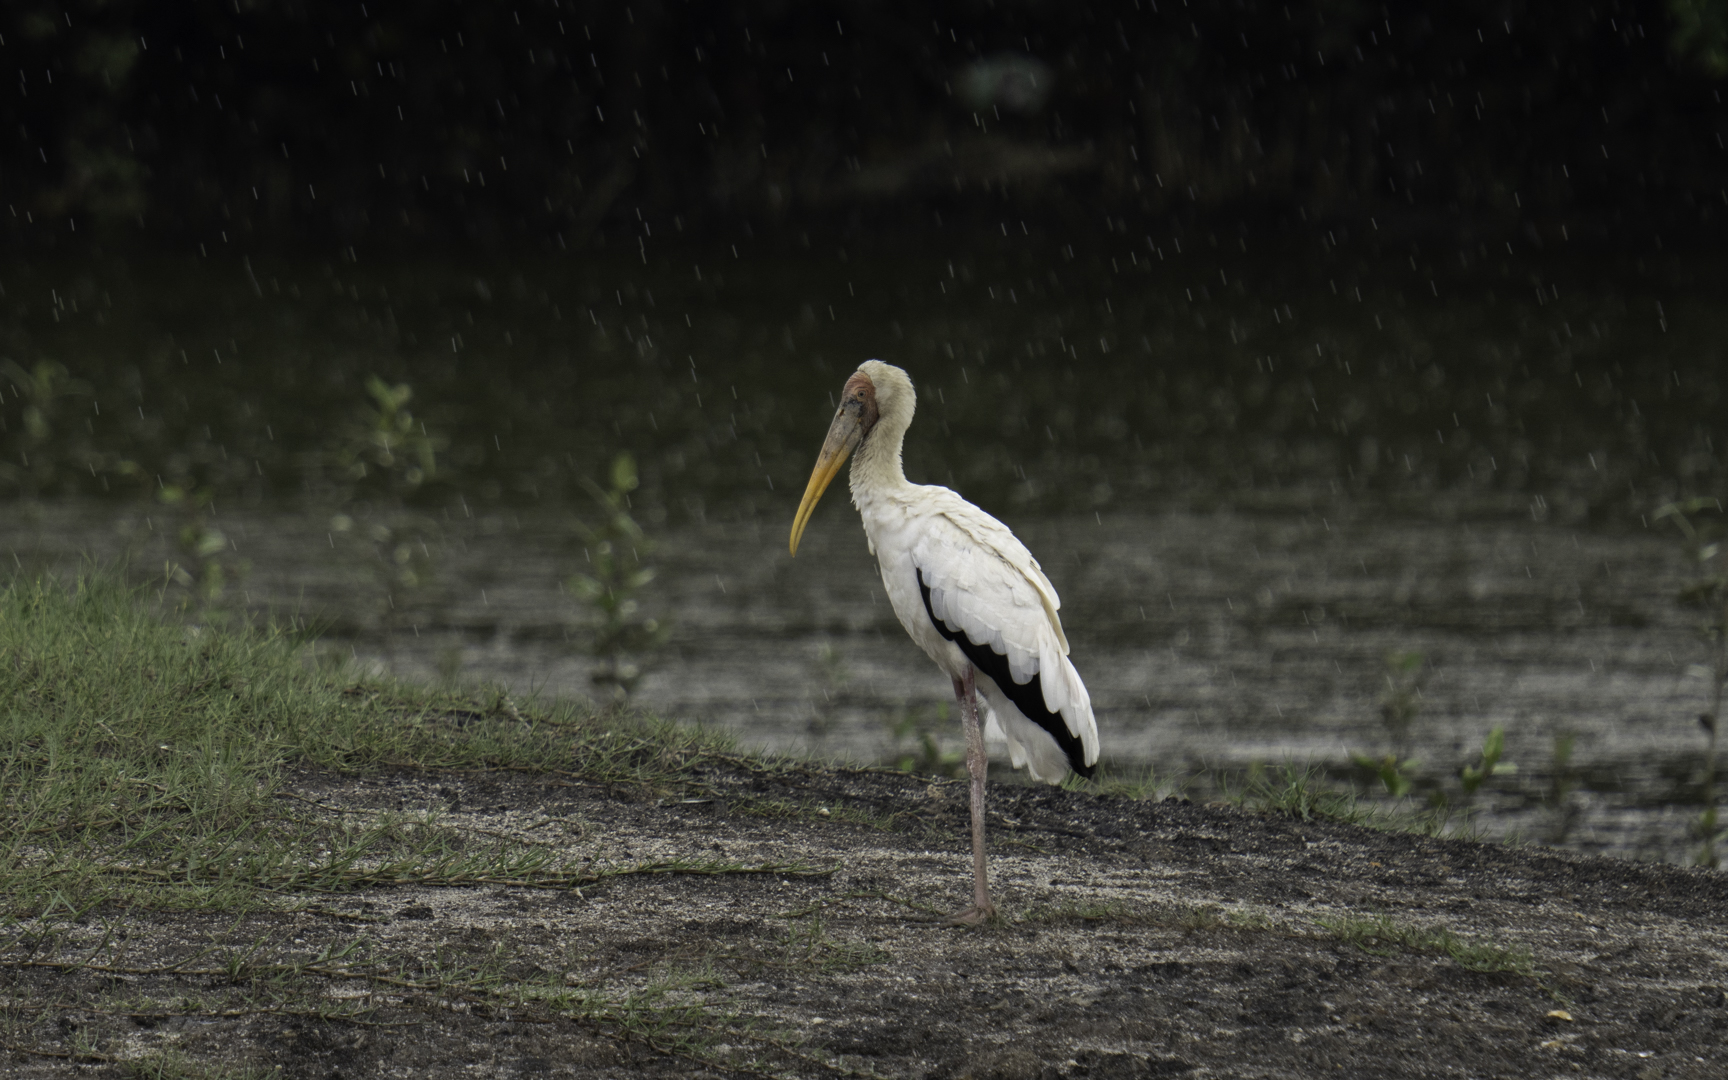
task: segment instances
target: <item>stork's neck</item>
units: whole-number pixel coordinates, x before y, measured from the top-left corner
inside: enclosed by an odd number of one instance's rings
[[[884,414],[865,438],[854,455],[850,471],[849,484],[855,505],[862,509],[868,504],[900,494],[912,487],[905,478],[902,463],[902,446],[910,418]]]

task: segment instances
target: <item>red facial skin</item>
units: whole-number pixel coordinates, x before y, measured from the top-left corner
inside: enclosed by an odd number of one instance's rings
[[[868,377],[860,372],[851,376],[843,389],[840,410],[854,417],[860,424],[862,435],[867,436],[879,418],[874,385]]]

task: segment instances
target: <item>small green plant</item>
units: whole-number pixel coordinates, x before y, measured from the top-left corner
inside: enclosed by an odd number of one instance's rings
[[[386,627],[400,621],[403,614],[415,606],[419,593],[436,580],[436,569],[431,544],[442,538],[436,522],[427,515],[399,509],[385,520],[364,524],[348,512],[339,512],[332,515],[329,523],[332,541],[339,537],[363,551],[366,563],[382,592],[381,616]]]
[[[436,576],[433,548],[442,538],[442,529],[433,516],[411,508],[414,501],[437,476],[437,452],[445,443],[408,409],[414,392],[407,383],[391,385],[374,375],[366,381],[368,401],[342,429],[325,455],[336,497],[329,528],[333,544],[338,536],[364,553],[364,558],[382,592],[381,619],[386,630],[401,622]]]
[[[91,389],[83,381],[73,378],[63,364],[42,360],[28,369],[11,360],[0,361],[0,457],[0,484],[26,496],[35,496],[65,485],[96,458],[88,439],[89,428],[72,418],[77,401],[86,403]]]
[[[1430,813],[1428,817],[1436,833],[1443,831],[1455,812],[1461,814],[1465,823],[1464,834],[1469,835],[1469,819],[1474,812],[1473,802],[1478,791],[1489,778],[1499,775],[1507,775],[1517,771],[1516,764],[1502,760],[1504,752],[1504,728],[1496,727],[1486,736],[1474,762],[1467,762],[1458,769],[1458,776],[1461,796],[1456,806],[1443,788],[1437,788],[1429,794]]]
[[[1696,567],[1697,575],[1678,595],[1679,602],[1706,612],[1698,632],[1709,650],[1710,664],[1689,666],[1689,673],[1707,680],[1710,708],[1698,716],[1707,740],[1700,783],[1700,799],[1704,806],[1692,830],[1700,845],[1694,861],[1699,865],[1714,867],[1721,865],[1720,845],[1724,831],[1717,804],[1718,748],[1725,688],[1728,684],[1728,558],[1724,555],[1728,532],[1728,520],[1724,516],[1721,499],[1700,497],[1664,505],[1655,512],[1656,520],[1671,520],[1680,532],[1689,557]]]
[[[1476,764],[1467,764],[1462,767],[1459,774],[1462,789],[1467,798],[1473,797],[1484,781],[1495,775],[1509,774],[1516,771],[1515,764],[1502,761],[1504,746],[1504,729],[1496,726],[1485,739]]]
[[[1414,784],[1413,778],[1408,774],[1420,764],[1416,759],[1400,759],[1396,754],[1388,753],[1379,758],[1351,751],[1352,761],[1360,768],[1365,769],[1379,778],[1387,792],[1395,798],[1401,798],[1410,793]]]
[[[891,755],[896,768],[902,771],[951,778],[962,778],[966,776],[964,753],[958,750],[943,751],[937,734],[948,727],[949,711],[946,701],[932,705],[916,706],[908,709],[888,724],[893,741]],[[911,747],[903,746],[910,739]]]
[[[329,456],[337,479],[348,486],[347,498],[384,496],[407,500],[436,476],[436,455],[444,440],[427,430],[424,420],[416,420],[409,407],[414,389],[407,383],[391,385],[375,375],[367,379],[366,387],[370,402],[341,432]]]
[[[214,615],[229,586],[245,578],[251,563],[232,554],[234,545],[216,523],[216,493],[222,482],[205,461],[198,461],[195,455],[173,455],[164,467],[169,471],[168,479],[131,457],[110,458],[112,473],[134,486],[150,508],[146,511],[153,522],[165,511],[165,534],[171,538],[172,550],[163,566],[160,596],[166,604],[170,589],[180,590],[175,605],[184,613],[196,607],[202,616]]]
[[[1381,720],[1392,740],[1392,752],[1402,759],[1408,752],[1411,723],[1421,710],[1421,692],[1427,676],[1424,656],[1421,652],[1406,651],[1390,653],[1386,658],[1384,676],[1387,688],[1380,701]]]
[[[194,488],[177,484],[163,484],[157,491],[156,500],[179,518],[174,533],[178,558],[168,560],[164,567],[164,582],[184,588],[187,604],[195,602],[206,611],[221,600],[229,583],[244,577],[250,567],[246,561],[228,557],[232,544],[214,522],[214,491],[208,486]]]
[[[1414,785],[1413,773],[1420,763],[1408,757],[1410,725],[1421,708],[1421,687],[1426,678],[1423,653],[1407,651],[1389,653],[1385,660],[1384,678],[1386,686],[1379,703],[1380,716],[1391,742],[1391,751],[1379,756],[1352,751],[1349,755],[1357,767],[1378,778],[1387,792],[1395,798],[1401,798],[1410,793]]]
[[[654,570],[644,564],[644,558],[653,552],[653,545],[631,514],[630,493],[640,485],[634,458],[621,452],[612,460],[609,489],[585,479],[585,483],[602,512],[602,522],[596,527],[578,523],[589,571],[573,574],[568,582],[569,590],[598,616],[590,651],[601,663],[591,678],[595,684],[612,686],[616,698],[627,698],[641,679],[652,654],[665,644],[672,629],[666,622],[642,615],[637,595],[655,577]]]

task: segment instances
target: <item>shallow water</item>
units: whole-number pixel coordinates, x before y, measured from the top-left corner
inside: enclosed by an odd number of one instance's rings
[[[1549,836],[1562,802],[1579,808],[1565,840],[1575,846],[1671,859],[1682,854],[1691,810],[1677,805],[1700,765],[1705,684],[1686,669],[1703,658],[1692,615],[1672,602],[1687,568],[1673,539],[1657,531],[1554,524],[1504,500],[1433,502],[1417,510],[1326,495],[1282,495],[1210,510],[1189,507],[1056,518],[1003,515],[1038,556],[1060,591],[1075,662],[1093,694],[1107,770],[1177,779],[1189,773],[1313,763],[1345,776],[1350,750],[1382,755],[1393,743],[1381,715],[1392,685],[1389,653],[1419,653],[1407,749],[1424,776],[1457,794],[1452,775],[1499,725],[1518,774],[1497,780],[1482,800],[1488,830]],[[728,727],[749,748],[876,762],[912,748],[891,727],[913,709],[928,717],[948,748],[959,748],[958,725],[935,718],[951,695],[946,681],[908,640],[886,604],[855,513],[840,497],[823,504],[795,561],[784,550],[788,521],[705,522],[656,530],[658,579],[643,594],[644,611],[673,618],[674,636],[636,695],[641,704],[671,717]],[[434,583],[390,609],[366,559],[330,530],[326,513],[218,509],[217,523],[252,569],[230,596],[253,610],[295,614],[325,626],[324,645],[415,678],[498,679],[520,694],[597,695],[585,646],[590,616],[560,584],[584,562],[568,513],[523,510],[442,517]],[[0,549],[24,569],[74,565],[75,553],[128,558],[139,578],[170,557],[167,518],[91,502],[36,506],[0,528]],[[1576,739],[1565,778],[1579,790],[1555,803],[1555,738]]]

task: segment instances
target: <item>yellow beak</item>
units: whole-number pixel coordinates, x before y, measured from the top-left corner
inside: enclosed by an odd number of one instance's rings
[[[789,546],[790,553],[795,557],[799,543],[815,507],[826,489],[863,438],[863,426],[858,416],[843,407],[837,413],[828,433],[800,504],[791,530]]]

